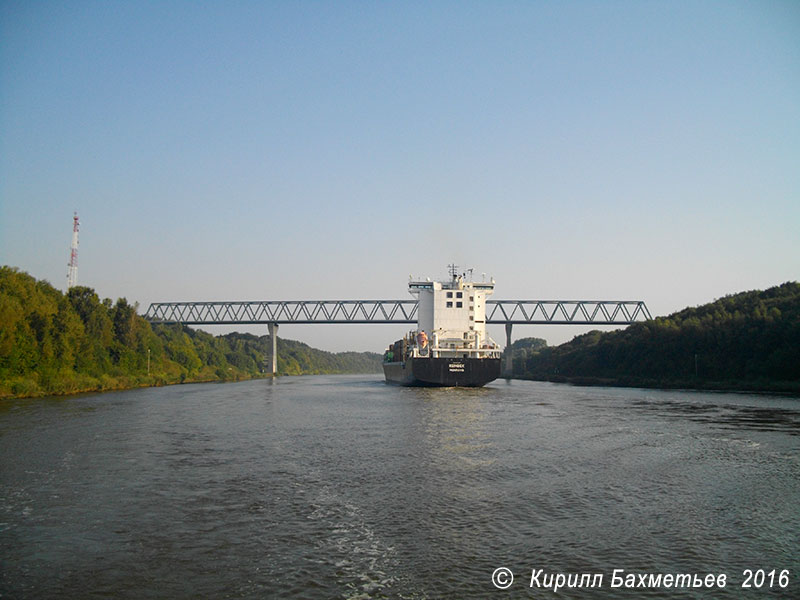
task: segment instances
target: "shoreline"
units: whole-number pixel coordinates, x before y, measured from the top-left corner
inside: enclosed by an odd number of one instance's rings
[[[543,377],[503,376],[497,379],[528,381],[537,381],[586,387],[615,387],[663,390],[678,390],[732,393],[769,394],[800,398],[800,382],[701,382],[685,380],[657,380],[630,378],[573,377],[559,376]],[[274,378],[274,374],[257,374],[224,379],[204,377],[180,380],[167,381],[161,378],[151,378],[151,382],[117,380],[104,385],[99,381],[98,385],[73,387],[59,391],[32,390],[28,393],[0,395],[0,401],[32,399],[51,397],[65,397],[79,395],[188,384],[225,383]],[[301,375],[316,375],[329,373],[305,373]]]
[[[204,377],[179,380],[173,380],[167,381],[161,378],[149,378],[158,380],[149,382],[138,381],[121,381],[117,380],[106,386],[102,385],[73,387],[59,391],[45,391],[38,387],[30,393],[18,394],[0,394],[0,401],[35,399],[49,397],[60,398],[85,394],[97,394],[138,389],[163,387],[187,384],[216,384],[233,383],[255,380],[265,380],[280,377],[286,377],[316,375],[330,375],[371,374],[367,372],[363,373],[341,372],[307,372],[307,373],[275,375],[270,373],[249,375],[245,374],[235,377],[225,379]]]
[[[38,388],[18,394],[11,393],[0,394],[0,401],[33,399],[51,397],[66,397],[75,395],[101,393],[160,387],[187,384],[210,383],[232,383],[257,379],[269,379],[275,376],[271,374],[260,374],[251,376],[242,376],[228,379],[210,378],[205,377],[180,380],[167,380],[151,377],[153,381],[145,382],[140,379],[123,381],[117,380],[110,382],[106,385],[98,381],[98,385],[69,387],[68,389],[56,390],[44,390]]]

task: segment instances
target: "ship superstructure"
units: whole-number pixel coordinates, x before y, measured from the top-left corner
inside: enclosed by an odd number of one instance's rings
[[[494,292],[494,280],[476,282],[451,264],[449,281],[409,280],[409,292],[418,298],[418,321],[416,329],[390,346],[384,356],[384,370],[387,381],[407,385],[440,386],[481,386],[497,378],[500,373],[500,348],[486,333],[486,298]]]

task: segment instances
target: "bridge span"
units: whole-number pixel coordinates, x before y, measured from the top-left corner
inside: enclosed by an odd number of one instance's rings
[[[280,324],[405,324],[417,322],[417,300],[298,300],[294,301],[228,301],[206,302],[164,302],[151,304],[143,317],[153,324],[214,325],[267,324],[272,342],[272,373],[277,371],[277,331]],[[510,350],[512,325],[627,325],[652,318],[644,302],[639,300],[486,300],[486,324],[504,325],[506,333],[506,350]],[[506,364],[510,367],[511,353],[507,351]]]

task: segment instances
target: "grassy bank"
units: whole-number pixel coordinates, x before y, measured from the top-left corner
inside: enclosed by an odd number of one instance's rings
[[[60,396],[85,393],[112,391],[149,387],[157,387],[187,383],[235,382],[252,379],[271,378],[271,374],[252,375],[248,373],[240,373],[223,378],[209,371],[188,377],[169,378],[162,376],[119,376],[103,375],[99,377],[70,373],[64,374],[44,383],[42,388],[40,378],[34,377],[25,378],[20,377],[0,382],[0,399],[19,398],[31,398],[47,396]]]

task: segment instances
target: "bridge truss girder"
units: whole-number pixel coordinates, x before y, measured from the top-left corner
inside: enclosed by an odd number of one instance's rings
[[[181,323],[189,325],[281,324],[381,324],[417,323],[417,300],[339,300],[332,301],[170,302],[151,304],[144,316],[152,323]],[[487,300],[485,323],[510,325],[519,324],[625,325],[652,318],[643,301],[505,300]]]
[[[653,319],[643,301],[530,300],[492,300],[487,302],[486,324],[534,324],[538,325],[551,324],[596,325],[623,325]]]
[[[353,324],[382,323],[396,324],[416,322],[417,304],[415,300],[345,300],[341,301],[264,301],[242,302],[172,302],[151,304],[144,317],[152,323],[180,323],[192,325],[270,324],[322,324],[349,323]]]

